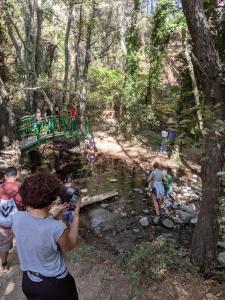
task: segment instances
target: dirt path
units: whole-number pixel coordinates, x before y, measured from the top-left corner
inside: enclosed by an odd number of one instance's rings
[[[88,245],[81,241],[81,242],[77,249],[68,254],[66,258],[67,264],[71,273],[76,280],[77,287],[79,292],[79,300],[106,300],[108,299],[113,300],[121,299],[122,300],[132,300],[131,289],[127,279],[120,267],[104,253],[91,245]],[[10,271],[7,273],[0,273],[0,300],[21,300],[26,299],[22,293],[21,284],[22,277],[15,248],[14,248],[9,258],[10,266]]]

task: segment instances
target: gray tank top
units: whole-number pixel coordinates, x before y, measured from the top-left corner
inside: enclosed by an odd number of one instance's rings
[[[27,212],[18,212],[13,215],[13,222],[12,229],[16,239],[16,245],[22,271],[30,271],[39,273],[47,277],[56,277],[66,272],[66,268],[62,253],[57,244],[57,242],[66,228],[65,224],[63,222],[55,220],[50,217],[44,218],[37,218],[32,216]]]

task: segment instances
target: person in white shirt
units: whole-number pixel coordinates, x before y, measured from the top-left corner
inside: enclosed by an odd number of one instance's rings
[[[149,185],[149,191],[151,194],[152,203],[153,203],[155,210],[156,216],[155,214],[154,220],[153,218],[154,223],[158,223],[160,218],[160,214],[161,204],[164,198],[165,191],[164,188],[163,181],[165,174],[161,169],[159,164],[158,162],[154,162],[153,166],[153,170],[150,175],[148,179]]]
[[[168,130],[167,132],[164,128],[161,133],[162,139],[160,150],[161,155],[162,154],[166,154],[166,143],[168,136]]]

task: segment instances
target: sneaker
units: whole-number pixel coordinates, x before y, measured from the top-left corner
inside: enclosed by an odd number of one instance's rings
[[[155,215],[153,218],[153,222],[155,225],[159,224],[160,216],[159,215]]]

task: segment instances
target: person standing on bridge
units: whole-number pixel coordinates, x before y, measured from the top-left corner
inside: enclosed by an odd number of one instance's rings
[[[76,127],[77,121],[77,108],[74,106],[72,106],[70,110],[71,120],[71,128],[74,132],[77,128],[76,129],[77,125]]]
[[[53,129],[51,117],[52,117],[52,110],[49,108],[47,108],[45,112],[45,117],[47,124],[47,132],[48,134],[51,133],[52,129]]]
[[[20,189],[20,193],[23,199],[24,204],[29,209],[25,212],[17,212],[13,217],[13,222],[12,229],[16,239],[17,250],[21,268],[23,272],[22,285],[22,289],[27,299],[30,300],[36,299],[41,300],[78,300],[78,295],[74,279],[69,273],[63,257],[62,252],[67,252],[73,249],[76,245],[78,241],[80,199],[74,210],[74,218],[68,231],[65,224],[57,219],[64,211],[68,209],[68,204],[60,205],[58,211],[55,211],[54,216],[50,216],[50,209],[60,192],[61,184],[55,175],[43,172],[38,172],[25,180]]]

